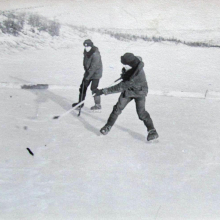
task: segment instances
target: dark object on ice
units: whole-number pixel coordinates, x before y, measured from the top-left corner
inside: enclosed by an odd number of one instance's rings
[[[61,116],[54,116],[53,119],[57,119]]]
[[[20,87],[23,89],[48,89],[49,85],[48,87],[48,84],[38,84],[34,85],[24,85]]]
[[[153,129],[149,131],[147,138],[148,141],[150,141],[158,138],[159,136],[156,130],[154,129]]]
[[[26,126],[24,126],[24,130],[27,130],[29,128]]]
[[[12,96],[9,97],[12,98]]]
[[[34,153],[28,148],[26,148],[31,155],[34,156]]]
[[[107,135],[109,131],[110,131],[112,126],[111,126],[107,124],[102,128],[101,128],[100,132],[104,135]]]

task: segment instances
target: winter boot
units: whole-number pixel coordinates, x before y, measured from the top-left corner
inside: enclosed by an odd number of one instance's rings
[[[99,104],[95,104],[95,106],[93,106],[92,105],[91,110],[100,110],[101,109],[101,105]]]
[[[111,126],[107,124],[102,128],[101,128],[100,132],[104,135],[107,135],[109,131],[110,131],[112,126]]]
[[[159,136],[156,130],[157,129],[153,129],[148,132],[147,141],[150,141],[158,138]]]
[[[100,96],[94,96],[94,98],[95,106],[93,106],[89,109],[94,110],[100,110],[101,108],[101,100]]]
[[[83,104],[78,106],[76,109],[76,110],[80,110],[78,109],[83,108],[84,104],[83,102]],[[74,107],[80,103],[74,103],[73,102],[72,107]]]

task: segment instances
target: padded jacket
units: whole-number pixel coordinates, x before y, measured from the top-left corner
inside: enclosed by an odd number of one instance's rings
[[[91,56],[87,56],[87,54],[84,50],[84,57],[83,64],[85,72],[84,77],[87,80],[96,79],[100,79],[102,77],[102,73],[103,69],[101,57],[100,53],[97,47],[92,48],[94,51]]]
[[[136,69],[130,79],[126,81],[123,81],[115,85],[108,88],[104,88],[102,92],[106,95],[114,93],[122,92],[124,97],[138,97],[147,96],[148,90],[148,85],[146,79],[145,73],[143,69],[144,65],[145,64],[141,61],[140,61]]]

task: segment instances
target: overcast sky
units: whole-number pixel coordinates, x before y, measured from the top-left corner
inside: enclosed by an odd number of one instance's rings
[[[22,12],[22,8],[29,8],[29,11],[33,10],[50,17],[60,19],[61,21],[79,25],[83,25],[93,27],[130,28],[151,28],[161,30],[165,29],[168,30],[190,29],[195,30],[213,30],[220,29],[220,0],[139,0],[0,0],[0,10],[12,10],[16,9]]]

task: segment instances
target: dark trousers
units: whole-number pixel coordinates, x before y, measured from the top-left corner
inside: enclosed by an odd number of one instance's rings
[[[79,102],[80,102],[84,100],[85,100],[87,89],[91,83],[91,91],[93,91],[98,88],[99,83],[99,79],[95,79],[87,80],[83,79],[79,89]],[[100,104],[101,101],[100,96],[94,96],[95,105],[96,104]]]
[[[141,97],[123,97],[123,95],[121,94],[116,104],[113,108],[113,110],[108,119],[107,124],[113,126],[116,121],[118,117],[121,113],[128,103],[134,99],[134,100],[136,104],[136,109],[139,119],[142,120],[147,128],[148,131],[152,129],[154,129],[153,121],[152,120],[149,113],[145,110],[145,96]]]

